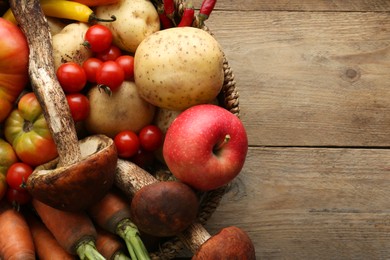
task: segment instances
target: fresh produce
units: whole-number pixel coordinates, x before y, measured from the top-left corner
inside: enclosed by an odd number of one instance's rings
[[[116,4],[97,6],[95,10],[97,17],[106,17],[115,16],[117,21],[109,23],[100,22],[98,23],[103,24],[110,28],[113,34],[114,39],[113,40],[114,44],[123,50],[134,54],[138,46],[145,38],[160,29],[160,23],[158,14],[151,1],[145,0],[119,0]]]
[[[115,61],[121,66],[124,71],[125,75],[125,80],[129,80],[130,81],[134,79],[134,57],[130,55],[120,55]]]
[[[111,96],[111,93],[118,90],[121,86],[124,81],[125,77],[124,71],[120,65],[114,61],[110,60],[103,62],[103,64],[97,69],[96,76],[96,83],[98,84],[98,88],[105,88],[105,92],[110,94]]]
[[[78,256],[82,259],[105,259],[96,249],[95,240],[96,242],[97,233],[94,225],[86,213],[80,211],[76,212],[63,211],[58,209],[53,208],[37,200],[33,199],[32,204],[35,210],[48,230],[51,232],[61,247],[65,249],[69,254]]]
[[[29,52],[27,42],[25,37],[21,31],[17,26],[2,18],[0,18],[0,91],[0,123],[3,122],[13,108],[13,103],[17,98],[26,86],[28,82],[28,58]]]
[[[70,94],[66,95],[67,102],[73,119],[76,122],[84,121],[89,115],[90,111],[90,106],[89,99],[84,95],[80,93],[73,93],[75,94]]]
[[[115,45],[113,43],[109,48],[103,51],[95,53],[94,56],[99,59],[103,61],[114,61],[118,58],[123,54],[121,49]]]
[[[135,223],[140,230],[150,235],[161,237],[170,237],[178,234],[188,227],[196,218],[199,206],[198,198],[192,189],[188,186],[180,182],[174,181],[162,181],[147,185],[143,187],[135,193],[131,203],[131,214],[133,222]]]
[[[7,171],[10,166],[18,161],[18,159],[12,147],[8,142],[1,138],[0,139],[0,175],[4,175],[5,176]]]
[[[161,129],[157,126],[152,124],[146,126],[141,129],[138,135],[139,137],[140,145],[144,150],[149,151],[155,151],[161,147],[163,143],[163,133]]]
[[[9,203],[11,203],[14,208],[18,210],[22,207],[21,206],[28,204],[31,200],[32,197],[28,191],[24,190],[18,190],[8,187],[7,191],[6,192],[6,197]]]
[[[211,236],[199,221],[194,221],[184,231],[177,235],[178,237],[185,245],[189,249],[195,254],[203,250],[199,248],[208,241],[216,236],[222,238],[218,241],[227,240],[238,236],[246,239],[234,239],[235,241],[234,246],[230,244],[233,248],[228,248],[222,245],[214,248],[214,255],[218,255],[218,259],[241,259],[256,260],[253,243],[249,238],[243,235],[244,231],[238,228],[226,227],[230,232],[220,232],[223,234],[218,234]],[[118,159],[117,169],[115,177],[115,186],[117,187],[130,198],[144,187],[158,182],[159,181],[146,171],[131,162],[124,160]],[[250,251],[240,251],[241,249],[246,248]],[[223,235],[227,233],[227,236]],[[235,250],[236,247],[239,250]]]
[[[87,81],[91,83],[96,83],[96,74],[98,69],[103,63],[103,61],[102,60],[95,57],[89,57],[91,58],[87,58],[82,64],[82,66],[85,72],[87,77]]]
[[[90,26],[86,33],[84,45],[89,48],[94,52],[99,52],[103,51],[107,49],[111,46],[113,37],[112,34],[111,30],[107,27],[103,25],[97,24]]]
[[[71,93],[76,93],[81,91],[85,86],[87,82],[87,77],[85,72],[81,65],[74,62],[68,62],[61,64],[57,70],[56,73],[57,78],[64,92],[68,94]]]
[[[33,240],[27,222],[22,213],[15,210],[11,206],[6,200],[0,200],[0,259],[28,260],[35,260],[35,250]]]
[[[11,0],[10,4],[13,12],[26,36],[31,50],[29,64],[31,84],[35,93],[39,98],[46,119],[57,148],[58,154],[57,160],[46,165],[37,167],[27,180],[27,189],[33,197],[51,206],[67,210],[82,210],[98,200],[111,188],[117,160],[117,155],[112,139],[100,135],[89,136],[79,143],[72,116],[64,94],[59,83],[56,78],[52,56],[52,48],[48,26],[39,5],[39,1],[18,2]]]
[[[204,23],[209,17],[214,8],[217,1],[218,0],[203,0],[201,7],[198,14],[197,18],[199,25],[197,25],[201,28],[203,25],[204,27]]]
[[[78,64],[82,65],[84,61],[93,56],[93,54],[91,50],[87,48],[83,45],[85,37],[85,34],[89,27],[86,23],[71,23],[63,28],[61,32],[53,36],[52,39],[53,52],[55,71],[56,71],[62,63],[70,62],[74,62]]]
[[[9,187],[18,190],[25,190],[26,181],[33,171],[33,169],[30,165],[20,162],[16,162],[9,167],[7,171],[6,180]]]
[[[126,250],[123,245],[122,241],[119,241],[118,236],[115,235],[105,230],[100,228],[96,228],[97,230],[96,247],[98,251],[99,252],[100,252],[105,259],[114,260],[130,260],[130,258],[126,255],[125,250]]]
[[[114,142],[117,149],[118,155],[118,157],[123,158],[130,158],[136,154],[140,148],[140,144],[138,136],[135,132],[127,130],[126,130],[119,132],[114,138]]]
[[[137,227],[131,220],[130,203],[125,200],[118,192],[112,191],[107,193],[105,197],[89,208],[88,213],[98,226],[111,233],[119,235],[125,242],[129,253],[132,259],[149,259],[148,253],[142,241]]]
[[[26,218],[32,237],[35,246],[36,254],[39,259],[47,259],[76,260],[76,256],[69,253],[63,248],[59,244],[53,235],[42,222],[39,218],[31,213],[27,213]]]
[[[130,130],[134,132],[138,132],[142,128],[152,122],[154,115],[155,107],[141,98],[138,94],[135,83],[131,81],[124,81],[117,91],[113,92],[111,97],[97,86],[92,87],[89,91],[87,95],[90,101],[90,114],[85,123],[87,130],[91,133],[97,133],[104,134],[112,138],[121,131]]]
[[[40,5],[45,15],[52,17],[73,20],[81,22],[88,23],[96,21],[103,21],[110,22],[115,21],[115,16],[108,19],[105,19],[97,17],[91,8],[84,4],[73,1],[61,0],[40,0]],[[3,18],[8,20],[16,24],[17,22],[10,8],[3,16]]]
[[[177,27],[181,27],[192,26],[195,16],[195,10],[193,5],[192,2],[185,2],[186,4],[181,18],[180,22],[177,26]]]
[[[113,183],[117,158],[116,148],[112,139],[102,135],[93,135],[85,138],[79,141],[79,145],[83,160],[76,164],[72,164],[65,167],[58,167],[58,158],[45,164],[38,166],[30,176],[27,181],[27,189],[34,197],[51,206],[60,209],[71,211],[77,211],[85,209],[103,197],[111,187]]]
[[[36,166],[47,162],[57,157],[58,154],[55,143],[50,132],[41,107],[34,93],[33,92],[29,92],[20,99],[18,103],[18,108],[14,109],[5,121],[5,138],[12,146],[20,160],[32,166]]]
[[[6,176],[2,174],[0,174],[0,201],[3,198],[7,191],[7,189]]]
[[[199,190],[212,190],[227,184],[240,172],[244,164],[248,147],[247,135],[244,127],[241,121],[234,115],[225,109],[215,105],[207,104],[192,107],[182,112],[171,124],[166,134],[163,149],[163,154],[165,162],[172,173],[177,178],[183,182]]]
[[[173,110],[183,110],[189,107],[197,104],[209,102],[216,98],[222,87],[224,79],[223,62],[223,55],[219,43],[208,33],[203,30],[191,27],[177,27],[160,31],[151,35],[140,44],[134,57],[135,82],[138,90],[139,95],[152,104],[156,106]]]

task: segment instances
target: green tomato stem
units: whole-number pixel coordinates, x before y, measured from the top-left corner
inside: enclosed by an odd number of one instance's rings
[[[81,260],[105,260],[105,259],[97,250],[94,241],[88,240],[90,241],[86,241],[82,242],[81,243],[77,248],[77,253]]]
[[[141,240],[139,231],[135,224],[133,223],[128,219],[122,219],[124,220],[120,221],[117,227],[117,233],[125,242],[131,258],[133,260],[149,260],[150,258],[146,248]]]

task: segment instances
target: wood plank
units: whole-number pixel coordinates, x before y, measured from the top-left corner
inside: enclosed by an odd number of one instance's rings
[[[258,259],[387,259],[390,254],[390,210],[388,202],[390,195],[390,150],[382,149],[343,149],[289,148],[251,148],[244,169],[234,181],[216,211],[207,224],[208,231],[213,234],[223,227],[235,225],[247,231],[255,245]]]
[[[241,114],[248,131],[250,145],[272,146],[390,146],[390,136],[388,128],[390,124],[390,93],[389,89],[390,75],[390,13],[330,12],[248,12],[244,14],[240,12],[215,12],[208,24],[214,34],[223,47],[234,72],[240,94]]]
[[[221,1],[218,1],[215,7],[215,10],[228,10],[251,11],[255,10],[262,11],[390,11],[390,2],[386,0],[331,0],[333,1],[325,0],[277,0],[279,1],[271,0],[246,0],[242,1],[230,0],[225,0]],[[202,0],[194,0],[194,7],[200,7]]]

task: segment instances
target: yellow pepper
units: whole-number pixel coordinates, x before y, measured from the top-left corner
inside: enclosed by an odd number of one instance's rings
[[[102,21],[115,21],[115,17],[111,17],[109,20],[97,18],[94,13],[92,9],[86,5],[77,2],[62,0],[40,0],[41,7],[45,15],[52,17],[65,19],[74,20],[87,23],[95,20]],[[3,18],[12,22],[16,24],[17,22],[13,14],[11,9],[8,9],[3,16]]]

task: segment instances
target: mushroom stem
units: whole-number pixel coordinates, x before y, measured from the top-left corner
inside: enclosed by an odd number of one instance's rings
[[[146,171],[139,167],[135,164],[129,161],[118,159],[116,172],[114,181],[114,185],[117,187],[129,197],[133,197],[135,193],[143,187],[147,185],[152,184],[159,181]],[[195,221],[184,231],[178,235],[179,239],[194,253],[203,243],[211,237],[211,236],[201,223]]]
[[[10,0],[10,6],[15,17],[29,44],[29,73],[33,90],[41,106],[50,131],[56,144],[59,157],[59,166],[70,165],[81,160],[81,155],[74,123],[63,91],[56,77],[54,68],[53,51],[48,23],[42,11],[39,0]]]

